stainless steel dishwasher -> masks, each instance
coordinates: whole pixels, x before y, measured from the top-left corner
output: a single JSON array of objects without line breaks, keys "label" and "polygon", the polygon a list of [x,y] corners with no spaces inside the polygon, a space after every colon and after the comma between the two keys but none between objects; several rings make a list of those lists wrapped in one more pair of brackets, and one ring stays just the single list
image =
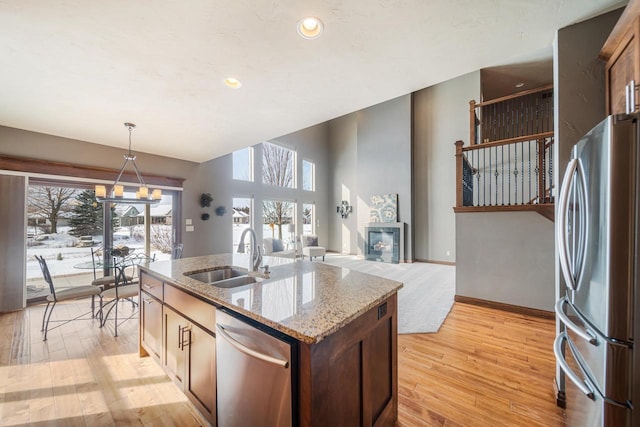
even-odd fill
[{"label": "stainless steel dishwasher", "polygon": [[291,339],[264,326],[223,309],[217,309],[216,314],[217,427],[244,427],[248,426],[289,427],[294,426],[292,391],[292,371],[291,363],[296,347]]}]

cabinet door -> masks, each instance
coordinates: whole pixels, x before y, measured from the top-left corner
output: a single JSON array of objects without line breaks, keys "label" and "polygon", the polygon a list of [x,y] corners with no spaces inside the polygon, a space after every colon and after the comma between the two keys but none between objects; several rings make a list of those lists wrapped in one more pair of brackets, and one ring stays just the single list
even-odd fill
[{"label": "cabinet door", "polygon": [[160,360],[162,345],[162,303],[150,295],[145,292],[141,292],[140,317],[142,323],[140,336],[141,344],[147,352],[158,360]]},{"label": "cabinet door", "polygon": [[[627,96],[626,87],[631,81],[635,81],[636,85],[640,84],[640,47],[638,43],[638,33],[640,22],[637,18],[629,28],[606,65],[607,93],[607,114],[620,114],[626,112],[627,102]],[[633,87],[635,98],[635,106],[631,106],[633,111],[638,111],[637,105],[640,103],[640,92]]]},{"label": "cabinet door", "polygon": [[184,388],[185,369],[186,365],[185,353],[183,350],[184,339],[188,338],[185,329],[188,325],[188,321],[182,316],[165,305],[163,308],[164,320],[164,340],[165,344],[164,349],[163,360],[165,372],[171,378],[182,388]]},{"label": "cabinet door", "polygon": [[209,332],[192,323],[189,327],[188,332],[188,344],[184,351],[188,354],[187,375],[185,391],[198,405],[201,412],[207,416],[208,420],[215,424],[216,414],[216,348],[215,337]]}]

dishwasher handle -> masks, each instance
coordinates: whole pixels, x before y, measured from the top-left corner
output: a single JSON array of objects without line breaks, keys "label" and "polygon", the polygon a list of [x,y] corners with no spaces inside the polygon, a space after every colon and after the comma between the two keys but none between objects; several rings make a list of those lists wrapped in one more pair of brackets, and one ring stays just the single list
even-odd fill
[{"label": "dishwasher handle", "polygon": [[247,347],[230,336],[225,327],[221,323],[216,325],[217,330],[221,337],[239,351],[251,357],[259,359],[268,363],[276,365],[285,369],[289,368],[289,361],[280,359],[258,352]]}]

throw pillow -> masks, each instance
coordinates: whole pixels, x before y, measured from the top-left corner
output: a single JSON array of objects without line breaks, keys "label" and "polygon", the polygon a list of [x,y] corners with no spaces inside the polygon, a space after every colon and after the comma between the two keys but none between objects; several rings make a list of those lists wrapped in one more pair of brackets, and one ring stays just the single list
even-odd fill
[{"label": "throw pillow", "polygon": [[306,246],[318,246],[318,240],[317,236],[305,236],[306,242]]},{"label": "throw pillow", "polygon": [[282,241],[278,239],[273,239],[272,244],[272,251],[275,252],[279,252],[284,251],[284,246]]}]

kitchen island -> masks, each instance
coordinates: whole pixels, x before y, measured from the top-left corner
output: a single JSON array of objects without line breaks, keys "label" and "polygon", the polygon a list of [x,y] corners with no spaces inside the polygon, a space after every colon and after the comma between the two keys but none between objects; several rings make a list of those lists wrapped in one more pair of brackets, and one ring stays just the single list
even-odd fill
[{"label": "kitchen island", "polygon": [[[247,267],[250,259],[244,254],[221,254],[153,263],[141,268],[140,355],[154,357],[210,423],[216,425],[216,370],[225,369],[216,360],[216,325],[216,310],[229,313],[291,343],[290,383],[291,403],[291,425],[310,426],[342,425],[385,426],[393,425],[397,416],[397,292],[402,283],[321,263],[266,256],[262,263],[270,266],[270,273],[257,275],[255,283],[242,283],[237,286],[225,288],[194,279],[194,274],[227,267]],[[270,393],[267,383],[264,393]]]}]

